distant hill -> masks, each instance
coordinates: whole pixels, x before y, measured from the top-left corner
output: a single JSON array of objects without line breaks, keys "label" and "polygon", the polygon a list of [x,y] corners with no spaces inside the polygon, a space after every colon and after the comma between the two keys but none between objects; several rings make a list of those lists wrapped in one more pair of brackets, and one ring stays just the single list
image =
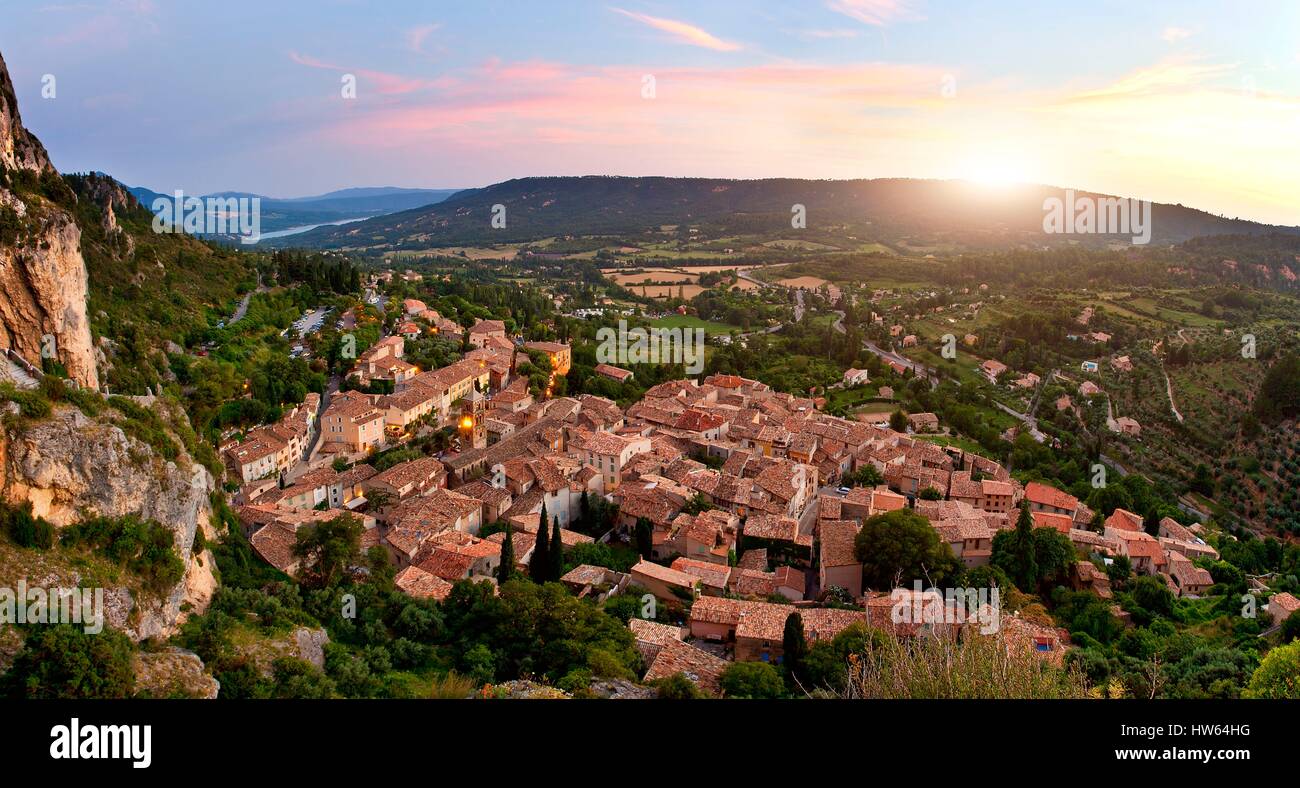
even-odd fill
[{"label": "distant hill", "polygon": [[[262,211],[261,228],[263,232],[273,232],[298,227],[387,214],[436,204],[457,193],[456,189],[417,189],[393,187],[359,187],[339,190],[320,195],[294,198],[277,198],[246,192],[228,191],[198,196],[205,197],[260,197]],[[144,187],[131,187],[128,191],[147,208],[151,208],[156,198],[171,199],[170,195],[162,194]]]},{"label": "distant hill", "polygon": [[[890,179],[836,181],[787,179],[733,180],[690,178],[585,176],[524,178],[460,192],[437,204],[271,241],[272,245],[329,248],[411,249],[470,243],[519,242],[560,235],[619,235],[631,238],[666,224],[707,227],[711,234],[765,234],[790,236],[793,205],[805,206],[809,230],[823,231],[831,225],[862,238],[888,243],[906,239],[914,246],[927,243],[981,247],[1040,246],[1075,242],[1087,245],[1127,242],[1127,236],[1050,236],[1043,232],[1044,198],[1063,195],[1064,189],[1038,185],[992,189],[961,181]],[[1179,205],[1154,204],[1152,244],[1178,243],[1195,237],[1224,234],[1300,233],[1300,228],[1283,228],[1217,216]],[[505,206],[506,228],[493,229],[491,222],[493,205]],[[1079,196],[1102,196],[1080,191]]]}]

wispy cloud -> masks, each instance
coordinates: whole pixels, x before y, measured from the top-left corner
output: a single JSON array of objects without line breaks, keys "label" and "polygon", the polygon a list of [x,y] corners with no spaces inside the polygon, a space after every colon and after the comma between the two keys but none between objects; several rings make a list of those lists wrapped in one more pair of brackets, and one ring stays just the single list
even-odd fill
[{"label": "wispy cloud", "polygon": [[1185,27],[1173,26],[1165,28],[1161,34],[1161,38],[1168,43],[1174,43],[1191,37],[1195,32]]},{"label": "wispy cloud", "polygon": [[83,50],[87,49],[116,50],[128,48],[132,40],[140,34],[158,34],[159,26],[156,20],[157,10],[152,0],[110,0],[104,4],[82,3],[43,6],[38,11],[68,16],[68,22],[59,33],[46,37],[43,43],[53,47],[76,47]]},{"label": "wispy cloud", "polygon": [[640,23],[666,33],[677,42],[721,52],[737,51],[743,48],[741,44],[720,39],[702,28],[682,21],[657,17],[625,10],[617,7],[609,9]]},{"label": "wispy cloud", "polygon": [[1104,87],[1075,93],[1066,100],[1073,102],[1124,99],[1139,99],[1155,95],[1197,89],[1205,89],[1212,81],[1236,70],[1235,64],[1209,64],[1178,61],[1167,61],[1132,72]]},{"label": "wispy cloud", "polygon": [[417,79],[390,73],[366,69],[350,68],[324,61],[292,50],[288,55],[294,62],[308,67],[344,73],[351,73],[375,85],[378,93],[386,95],[396,95],[405,94],[440,86],[439,82]]},{"label": "wispy cloud", "polygon": [[806,39],[839,39],[854,38],[859,35],[859,31],[845,28],[837,28],[835,29],[814,29],[794,30],[786,31],[791,34]]},{"label": "wispy cloud", "polygon": [[915,12],[911,9],[909,0],[830,0],[826,5],[833,11],[846,15],[863,23],[875,26],[883,26],[895,21],[917,18]]},{"label": "wispy cloud", "polygon": [[407,48],[416,52],[423,52],[426,39],[433,33],[441,28],[441,24],[434,23],[419,26],[406,30],[404,34]]}]

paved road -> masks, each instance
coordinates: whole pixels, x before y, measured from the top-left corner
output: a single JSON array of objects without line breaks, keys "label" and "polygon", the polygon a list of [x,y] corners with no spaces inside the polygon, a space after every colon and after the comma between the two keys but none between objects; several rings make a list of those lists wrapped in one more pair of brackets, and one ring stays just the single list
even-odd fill
[{"label": "paved road", "polygon": [[778,286],[753,277],[748,274],[748,269],[738,269],[737,272],[738,277],[755,284],[762,288],[771,288]]},{"label": "paved road", "polygon": [[1039,430],[1036,414],[1041,395],[1046,386],[1047,382],[1055,378],[1060,370],[1054,370],[1044,378],[1040,382],[1033,396],[1027,413],[1020,413],[1009,407],[998,402],[994,403],[998,408],[1015,417],[1028,427],[1031,436],[1039,443],[1044,443],[1047,436]]},{"label": "paved road", "polygon": [[1177,409],[1174,398],[1170,379],[1162,364],[1162,373],[1166,381],[1167,393],[1171,410],[1173,414],[1181,424],[1184,420],[1182,415]]},{"label": "paved road", "polygon": [[231,325],[239,321],[246,315],[252,296],[256,293],[263,293],[268,292],[270,288],[260,284],[255,290],[245,294],[241,302],[232,316],[227,322],[227,325]]},{"label": "paved road", "polygon": [[1021,413],[995,400],[993,404],[1001,410],[1016,418],[1029,428],[1030,435],[1039,443],[1044,443],[1046,439],[1046,435],[1039,430],[1037,424],[1037,419],[1030,415]]},{"label": "paved road", "polygon": [[892,350],[887,351],[880,347],[870,340],[863,340],[866,349],[887,362],[894,362],[911,369],[916,376],[926,378],[933,385],[937,384],[937,377],[932,376],[926,366],[918,362],[913,361]]},{"label": "paved road", "polygon": [[1106,393],[1107,407],[1106,425],[1108,429],[1113,432],[1120,432],[1119,426],[1116,420],[1113,416],[1113,409],[1111,399],[1108,392]]},{"label": "paved road", "polygon": [[324,392],[317,413],[317,424],[316,433],[303,460],[301,460],[285,474],[286,484],[290,484],[299,477],[311,469],[311,465],[314,460],[321,441],[322,432],[321,427],[321,417],[328,407],[331,397],[339,391],[340,379],[337,375],[330,379]]},{"label": "paved road", "polygon": [[240,320],[245,316],[252,296],[254,291],[249,291],[243,298],[231,318],[227,321],[227,325],[232,325]]}]

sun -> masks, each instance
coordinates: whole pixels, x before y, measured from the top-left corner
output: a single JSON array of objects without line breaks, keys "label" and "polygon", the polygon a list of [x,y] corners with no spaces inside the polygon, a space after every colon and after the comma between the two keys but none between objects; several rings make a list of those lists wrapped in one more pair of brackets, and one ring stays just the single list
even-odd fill
[{"label": "sun", "polygon": [[1030,182],[1029,170],[1024,162],[1010,157],[983,157],[968,161],[961,169],[961,178],[984,187],[1001,188]]}]

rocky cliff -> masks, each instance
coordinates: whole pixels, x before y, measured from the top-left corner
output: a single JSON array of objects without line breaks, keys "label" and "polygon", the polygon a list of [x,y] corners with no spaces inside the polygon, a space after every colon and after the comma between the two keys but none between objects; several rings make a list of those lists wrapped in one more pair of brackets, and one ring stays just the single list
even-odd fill
[{"label": "rocky cliff", "polygon": [[[205,610],[216,585],[212,554],[201,547],[200,530],[210,528],[213,476],[189,455],[179,432],[190,433],[187,417],[175,401],[141,396],[118,408],[83,391],[86,413],[67,402],[56,402],[49,415],[23,414],[15,401],[0,404],[0,498],[12,506],[30,502],[32,513],[60,528],[93,516],[135,516],[160,523],[172,532],[175,552],[185,565],[182,579],[169,589],[148,588],[133,574],[96,553],[58,547],[42,550],[21,548],[0,537],[0,586],[11,586],[22,577],[31,585],[104,588],[106,622],[136,640],[170,636],[189,613]],[[82,387],[99,390],[99,369],[87,316],[88,276],[82,245],[89,238],[88,256],[103,261],[130,260],[135,242],[119,224],[119,219],[142,211],[119,184],[104,175],[59,176],[41,143],[22,124],[7,67],[0,56],[0,352],[0,379],[24,390],[11,398],[45,397],[36,390],[43,357],[58,361]],[[176,452],[155,450],[169,442]],[[146,418],[135,408],[153,411]]]},{"label": "rocky cliff", "polygon": [[70,214],[51,197],[52,192],[76,199],[61,181],[41,143],[22,124],[13,87],[5,63],[0,56],[0,350],[15,352],[34,367],[40,367],[43,356],[58,360],[81,385],[97,389],[99,381],[86,307],[88,277],[80,246],[81,231]]},{"label": "rocky cliff", "polygon": [[[91,516],[117,517],[129,514],[157,521],[173,532],[176,552],[186,565],[182,581],[162,595],[142,593],[123,576],[105,590],[106,621],[136,640],[173,635],[187,613],[205,610],[216,587],[211,553],[204,551],[195,554],[194,545],[200,528],[209,537],[213,480],[207,470],[184,455],[168,462],[103,416],[91,419],[75,408],[61,406],[47,419],[34,421],[13,419],[0,437],[0,496],[11,502],[30,501],[33,513],[61,527]],[[26,574],[28,583],[48,586],[91,585],[93,579],[77,569],[74,561],[65,565],[58,555],[40,555],[28,550],[25,564],[16,560],[0,565],[0,574]],[[0,577],[0,584],[12,584],[18,577]]]}]

